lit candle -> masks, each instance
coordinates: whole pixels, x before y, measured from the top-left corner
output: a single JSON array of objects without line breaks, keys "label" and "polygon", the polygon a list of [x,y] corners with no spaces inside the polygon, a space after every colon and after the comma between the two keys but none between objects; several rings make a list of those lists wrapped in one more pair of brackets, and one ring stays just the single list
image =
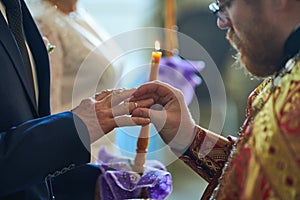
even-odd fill
[{"label": "lit candle", "polygon": [[155,41],[155,51],[152,52],[152,58],[150,72],[149,81],[157,80],[158,78],[159,65],[162,54],[162,52],[158,50],[160,50],[160,45],[159,41]]},{"label": "lit candle", "polygon": [[[141,128],[139,136],[137,143],[137,146],[136,155],[134,163],[133,170],[138,173],[143,173],[144,171],[144,166],[146,159],[146,155],[148,147],[149,141],[150,124],[142,127]],[[150,70],[149,81],[157,80],[158,78],[159,65],[162,54],[160,50],[160,44],[157,40],[155,43],[155,51],[152,52],[152,57],[151,66]]]}]

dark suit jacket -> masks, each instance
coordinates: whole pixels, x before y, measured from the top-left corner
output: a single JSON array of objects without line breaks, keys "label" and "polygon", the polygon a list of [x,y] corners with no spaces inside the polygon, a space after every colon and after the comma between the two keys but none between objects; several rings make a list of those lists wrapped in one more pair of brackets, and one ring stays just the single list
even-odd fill
[{"label": "dark suit jacket", "polygon": [[93,199],[96,179],[99,174],[99,169],[91,165],[86,165],[90,158],[89,149],[89,138],[86,127],[81,120],[70,112],[67,112],[55,115],[50,115],[49,97],[50,91],[50,78],[48,54],[40,34],[23,0],[21,1],[24,29],[28,44],[33,56],[35,64],[37,76],[39,94],[38,107],[35,101],[33,90],[31,88],[23,66],[22,59],[15,40],[7,25],[5,19],[0,14],[0,199],[49,199],[48,194],[51,185],[56,199]]}]

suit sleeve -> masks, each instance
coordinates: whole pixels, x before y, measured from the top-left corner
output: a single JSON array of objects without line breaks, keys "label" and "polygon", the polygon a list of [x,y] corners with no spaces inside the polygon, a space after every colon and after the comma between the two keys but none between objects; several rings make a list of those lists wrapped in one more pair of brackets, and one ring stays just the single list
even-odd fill
[{"label": "suit sleeve", "polygon": [[1,179],[0,184],[0,196],[1,196],[21,190],[31,185],[37,184],[43,181],[48,175],[71,165],[79,166],[89,162],[90,159],[89,148],[90,143],[87,129],[83,122],[75,115],[71,112],[67,112],[28,121],[20,125],[0,134],[0,175]]}]

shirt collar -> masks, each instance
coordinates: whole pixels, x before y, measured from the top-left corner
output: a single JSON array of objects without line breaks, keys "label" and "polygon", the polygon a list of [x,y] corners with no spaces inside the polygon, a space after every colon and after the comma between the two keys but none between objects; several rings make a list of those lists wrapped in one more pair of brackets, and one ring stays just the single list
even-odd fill
[{"label": "shirt collar", "polygon": [[7,20],[5,8],[1,0],[0,1],[0,11],[4,17],[7,23]]}]

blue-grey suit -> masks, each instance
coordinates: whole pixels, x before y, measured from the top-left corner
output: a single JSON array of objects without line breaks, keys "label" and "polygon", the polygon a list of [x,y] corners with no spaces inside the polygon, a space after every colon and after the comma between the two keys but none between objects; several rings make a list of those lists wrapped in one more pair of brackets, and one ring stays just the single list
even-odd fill
[{"label": "blue-grey suit", "polygon": [[48,54],[40,34],[23,0],[21,1],[24,29],[28,45],[34,58],[39,93],[38,98],[38,107],[36,103],[33,90],[28,81],[22,61],[22,58],[15,40],[3,16],[0,13],[0,199],[49,199],[49,193],[54,194],[57,199],[93,199],[96,180],[99,174],[99,170],[95,166],[86,164],[90,158],[89,149],[84,146],[89,146],[89,138],[86,127],[80,119],[70,112],[67,112],[55,115],[50,115],[49,97],[50,91],[50,75]]}]

